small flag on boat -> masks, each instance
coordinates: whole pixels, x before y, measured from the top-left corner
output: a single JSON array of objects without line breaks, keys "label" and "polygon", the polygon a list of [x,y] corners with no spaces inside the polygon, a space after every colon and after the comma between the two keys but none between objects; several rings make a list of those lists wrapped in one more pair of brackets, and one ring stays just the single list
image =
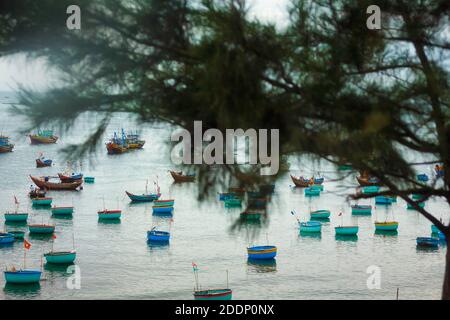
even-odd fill
[{"label": "small flag on boat", "polygon": [[194,271],[198,271],[198,267],[196,263],[192,262],[192,266]]},{"label": "small flag on boat", "polygon": [[290,212],[292,213],[290,214],[295,215],[293,211]]},{"label": "small flag on boat", "polygon": [[16,197],[17,196],[14,196],[14,200],[16,205],[20,204],[19,203]]},{"label": "small flag on boat", "polygon": [[31,248],[31,243],[29,243],[25,238],[24,240],[24,247],[27,251],[28,250]]}]

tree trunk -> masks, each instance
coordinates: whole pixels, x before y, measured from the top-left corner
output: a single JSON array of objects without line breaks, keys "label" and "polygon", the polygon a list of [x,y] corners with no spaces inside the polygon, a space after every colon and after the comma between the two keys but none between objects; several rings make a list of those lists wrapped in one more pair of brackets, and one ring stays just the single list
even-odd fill
[{"label": "tree trunk", "polygon": [[450,300],[450,251],[449,247],[450,243],[450,232],[447,232],[446,235],[447,250],[446,257],[445,271],[443,287],[442,294],[442,300]]}]

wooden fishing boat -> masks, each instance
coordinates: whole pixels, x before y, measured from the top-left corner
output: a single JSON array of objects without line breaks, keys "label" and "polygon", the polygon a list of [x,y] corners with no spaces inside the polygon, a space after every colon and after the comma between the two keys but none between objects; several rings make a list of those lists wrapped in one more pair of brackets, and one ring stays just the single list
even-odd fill
[{"label": "wooden fishing boat", "polygon": [[316,210],[311,212],[310,213],[310,217],[313,219],[327,219],[331,216],[329,215],[331,214],[329,210]]},{"label": "wooden fishing boat", "polygon": [[51,210],[53,215],[72,215],[74,210],[74,208],[73,206],[63,207],[59,207],[54,206]]},{"label": "wooden fishing boat", "polygon": [[10,233],[0,232],[0,245],[9,244],[14,242],[15,240],[15,239],[14,235]]},{"label": "wooden fishing boat", "polygon": [[300,232],[309,233],[320,233],[321,231],[322,224],[319,222],[310,221],[306,222],[299,222]]},{"label": "wooden fishing boat", "polygon": [[38,270],[17,270],[14,269],[10,270],[4,271],[4,274],[6,283],[17,284],[24,284],[39,283],[41,276],[42,272]]},{"label": "wooden fishing boat", "polygon": [[335,231],[336,235],[343,236],[354,236],[358,234],[359,228],[358,226],[337,226],[336,228],[335,226]]},{"label": "wooden fishing boat", "polygon": [[128,151],[128,149],[126,146],[112,142],[108,142],[107,144],[106,142],[106,146],[108,154],[122,154]]},{"label": "wooden fishing boat", "polygon": [[435,238],[429,237],[417,237],[416,240],[417,247],[434,248],[438,248],[439,244],[439,240]]},{"label": "wooden fishing boat", "polygon": [[373,186],[367,186],[362,188],[362,193],[365,194],[371,194],[379,192],[380,187],[375,185]]},{"label": "wooden fishing boat", "polygon": [[[424,208],[425,206],[425,202],[416,202],[417,204],[420,208]],[[407,203],[407,209],[411,210],[415,210],[415,207],[411,204]]]},{"label": "wooden fishing boat", "polygon": [[372,207],[371,205],[352,205],[351,207],[353,216],[354,215],[371,215]]},{"label": "wooden fishing boat", "polygon": [[276,257],[277,251],[277,247],[268,245],[269,246],[256,246],[247,248],[248,257],[249,259],[260,260],[274,259]]},{"label": "wooden fishing boat", "polygon": [[[127,134],[126,137],[126,142],[128,146],[129,149],[142,149],[145,144],[145,140],[140,139],[140,135],[136,132],[135,133]],[[122,131],[124,134],[123,130],[122,128]]]},{"label": "wooden fishing boat", "polygon": [[392,204],[392,199],[390,197],[384,196],[376,196],[375,199],[375,204],[382,205],[388,205]]},{"label": "wooden fishing boat", "polygon": [[44,254],[45,260],[46,258],[47,263],[58,264],[71,264],[75,261],[76,257],[76,253],[75,249],[70,251],[52,251]]},{"label": "wooden fishing boat", "polygon": [[321,191],[319,191],[321,190],[316,188],[310,187],[308,187],[304,189],[304,192],[305,196],[320,196]]},{"label": "wooden fishing boat", "polygon": [[372,177],[357,176],[356,178],[360,186],[378,186],[380,183],[378,179]]},{"label": "wooden fishing boat", "polygon": [[174,209],[174,207],[169,205],[165,206],[152,206],[153,214],[169,214],[171,215]]},{"label": "wooden fishing boat", "polygon": [[72,173],[71,175],[66,175],[59,173],[58,172],[58,176],[61,181],[61,182],[65,183],[69,183],[79,181],[83,179],[83,174],[79,173],[79,174]]},{"label": "wooden fishing boat", "polygon": [[160,231],[152,229],[153,230],[147,231],[147,238],[148,242],[152,242],[165,243],[169,242],[170,238],[170,233],[165,231]]},{"label": "wooden fishing boat", "polygon": [[5,153],[12,152],[14,145],[9,142],[9,137],[5,136],[0,136],[0,153]]},{"label": "wooden fishing boat", "polygon": [[301,177],[298,178],[291,175],[290,176],[291,178],[296,187],[298,187],[305,188],[310,186],[310,180],[306,179],[305,179]]},{"label": "wooden fishing boat", "polygon": [[173,171],[169,171],[171,175],[176,183],[189,182],[193,182],[195,179],[195,174],[183,175],[183,173],[182,171],[178,172]]},{"label": "wooden fishing boat", "polygon": [[98,211],[98,218],[101,220],[116,220],[121,218],[121,210],[109,210],[103,209],[105,210]]},{"label": "wooden fishing boat", "polygon": [[28,213],[19,213],[17,212],[11,213],[8,212],[4,214],[5,220],[5,221],[10,222],[26,222],[28,218]]},{"label": "wooden fishing boat", "polygon": [[35,206],[50,206],[52,202],[52,198],[50,197],[45,197],[43,198],[36,198],[32,199],[32,204]]},{"label": "wooden fishing boat", "polygon": [[175,200],[171,199],[167,199],[169,200],[156,200],[153,202],[154,206],[174,206],[174,204]]},{"label": "wooden fishing boat", "polygon": [[48,159],[36,159],[36,166],[37,168],[48,167],[52,166],[52,160]]},{"label": "wooden fishing boat", "polygon": [[392,221],[378,222],[376,220],[375,225],[375,230],[380,231],[397,231],[399,223],[395,221]]},{"label": "wooden fishing boat", "polygon": [[444,171],[444,167],[441,165],[437,164],[434,169],[436,174],[437,179],[438,178],[443,177],[445,173]]},{"label": "wooden fishing boat", "polygon": [[162,195],[160,194],[148,194],[136,195],[131,193],[127,191],[125,191],[125,192],[132,202],[152,202],[158,199]]},{"label": "wooden fishing boat", "polygon": [[95,181],[95,177],[84,177],[84,182],[87,183],[94,183]]},{"label": "wooden fishing boat", "polygon": [[429,181],[429,177],[425,174],[418,174],[417,176],[417,180],[422,182],[426,182]]},{"label": "wooden fishing boat", "polygon": [[195,300],[231,300],[232,298],[232,290],[230,289],[209,289],[207,290],[200,290],[194,291],[193,295]]},{"label": "wooden fishing boat", "polygon": [[9,233],[13,235],[15,239],[24,239],[25,233],[24,231],[14,230],[6,232]]},{"label": "wooden fishing boat", "polygon": [[33,135],[29,135],[30,140],[32,145],[33,144],[53,144],[57,142],[58,138],[58,137],[54,135],[52,130],[42,130],[44,131],[39,131],[38,133]]},{"label": "wooden fishing boat", "polygon": [[46,192],[47,191],[36,188],[35,189],[29,192],[29,196],[31,199],[36,198],[44,198],[46,196]]},{"label": "wooden fishing boat", "polygon": [[40,188],[42,189],[53,190],[75,190],[82,185],[83,181],[81,180],[68,183],[55,183],[47,181],[46,180],[45,178],[40,178],[34,177],[30,175],[31,180]]},{"label": "wooden fishing boat", "polygon": [[53,234],[55,230],[55,225],[45,224],[31,224],[28,226],[29,228],[30,235],[31,233],[38,234]]}]

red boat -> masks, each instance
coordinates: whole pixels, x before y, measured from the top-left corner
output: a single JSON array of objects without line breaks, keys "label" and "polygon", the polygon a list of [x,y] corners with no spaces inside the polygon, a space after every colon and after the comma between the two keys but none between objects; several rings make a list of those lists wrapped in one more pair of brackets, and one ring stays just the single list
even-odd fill
[{"label": "red boat", "polygon": [[83,181],[82,180],[68,183],[55,183],[47,181],[43,178],[34,177],[30,175],[31,180],[41,189],[52,190],[75,190],[82,185]]},{"label": "red boat", "polygon": [[70,176],[65,175],[58,173],[58,177],[60,178],[61,182],[66,183],[68,183],[82,180],[83,178],[83,174],[78,174]]},{"label": "red boat", "polygon": [[36,159],[36,167],[39,168],[46,167],[50,167],[52,164],[52,160],[49,159],[45,160],[40,159]]}]

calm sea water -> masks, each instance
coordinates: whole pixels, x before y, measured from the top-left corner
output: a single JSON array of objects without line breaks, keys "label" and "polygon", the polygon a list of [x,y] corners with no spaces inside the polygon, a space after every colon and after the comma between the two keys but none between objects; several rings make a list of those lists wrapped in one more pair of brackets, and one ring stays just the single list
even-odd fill
[{"label": "calm sea water", "polygon": [[[28,175],[55,175],[66,167],[59,148],[81,141],[101,117],[96,115],[82,116],[72,131],[60,134],[58,145],[31,146],[28,139],[17,131],[24,126],[24,118],[7,114],[7,106],[0,103],[0,127],[3,133],[10,135],[15,146],[14,153],[0,154],[0,179],[2,186],[0,197],[1,213],[14,208],[13,195],[17,196],[23,209],[27,209],[33,222],[50,222],[56,224],[55,250],[71,249],[73,236],[77,253],[76,263],[81,273],[81,289],[68,289],[66,283],[70,276],[64,269],[43,265],[45,279],[40,285],[21,287],[6,285],[2,275],[0,279],[0,299],[191,299],[194,282],[191,264],[194,260],[199,268],[199,277],[202,287],[226,287],[226,269],[234,299],[394,299],[400,287],[400,299],[439,299],[444,269],[445,246],[435,251],[416,250],[415,237],[430,235],[430,223],[415,211],[407,210],[405,202],[400,200],[389,209],[377,207],[372,217],[352,217],[345,195],[354,191],[355,181],[354,174],[342,182],[325,182],[325,190],[319,198],[306,199],[302,190],[293,188],[287,171],[277,182],[275,193],[268,209],[269,223],[261,228],[252,227],[232,228],[239,216],[240,209],[224,209],[223,203],[214,198],[201,202],[197,200],[197,187],[195,183],[174,185],[167,170],[172,169],[167,144],[171,132],[163,126],[139,126],[124,115],[116,115],[108,130],[109,134],[121,127],[140,129],[147,143],[144,149],[118,156],[108,156],[103,144],[95,155],[94,166],[86,160],[81,169],[85,174],[95,176],[95,184],[86,184],[81,192],[51,192],[55,205],[75,205],[75,212],[72,219],[52,219],[50,211],[33,209],[27,195],[31,182]],[[124,191],[143,193],[147,178],[150,186],[158,174],[163,198],[176,198],[173,224],[170,219],[152,216],[151,204],[131,204]],[[325,224],[320,237],[307,237],[299,235],[297,223],[289,212],[294,209],[302,220],[306,220],[310,209],[331,209],[331,221]],[[247,262],[246,246],[268,243],[278,246],[278,255],[274,264],[256,265]],[[27,256],[27,267],[40,268],[42,254],[51,249],[51,239],[26,236],[33,245]],[[20,266],[23,261],[23,243],[17,242],[12,246],[0,247],[0,266]],[[373,223],[376,218],[383,219],[388,213],[400,222],[398,236],[375,235]],[[345,241],[334,237],[334,226],[341,222],[339,211],[344,211],[344,223],[357,223],[360,228],[358,238]],[[152,247],[146,243],[146,232],[153,226],[172,231],[170,246]],[[123,209],[121,222],[117,224],[98,223],[96,211],[103,207],[103,198],[108,209]],[[381,288],[369,290],[366,283],[368,277],[367,268],[374,265],[381,269]],[[426,206],[438,216],[448,219],[448,206],[442,199],[428,201]],[[301,166],[293,160],[290,171],[307,175],[316,170],[311,163],[304,161]],[[50,168],[35,169],[35,159],[41,151],[56,164]],[[334,177],[332,168],[323,164],[320,169],[328,180]],[[2,102],[14,100],[12,93],[0,96]],[[0,216],[0,228],[4,226],[4,216]],[[374,203],[368,200],[359,203]],[[7,225],[6,230],[15,229]],[[344,184],[350,188],[338,187]]]}]

